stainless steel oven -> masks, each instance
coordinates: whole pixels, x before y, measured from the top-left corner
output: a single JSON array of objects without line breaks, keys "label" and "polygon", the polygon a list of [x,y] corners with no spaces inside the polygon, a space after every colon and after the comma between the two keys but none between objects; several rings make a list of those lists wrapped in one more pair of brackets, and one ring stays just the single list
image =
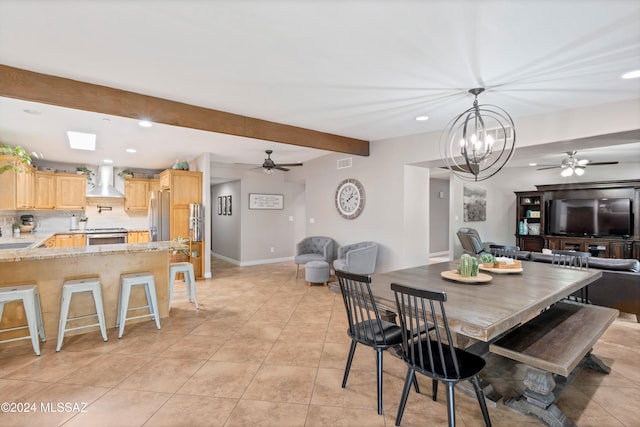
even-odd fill
[{"label": "stainless steel oven", "polygon": [[102,229],[88,229],[86,236],[86,244],[89,245],[116,244],[127,243],[127,230],[120,228],[104,228]]}]

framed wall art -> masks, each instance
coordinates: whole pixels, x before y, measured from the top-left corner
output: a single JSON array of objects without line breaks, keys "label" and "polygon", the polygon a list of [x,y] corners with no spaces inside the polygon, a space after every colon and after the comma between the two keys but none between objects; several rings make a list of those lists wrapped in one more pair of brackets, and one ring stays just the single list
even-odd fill
[{"label": "framed wall art", "polygon": [[486,221],[486,200],[487,194],[486,189],[464,185],[463,194],[463,219],[465,222],[480,221]]},{"label": "framed wall art", "polygon": [[249,196],[249,209],[262,210],[280,210],[284,209],[284,195],[280,194],[272,194],[250,193]]}]

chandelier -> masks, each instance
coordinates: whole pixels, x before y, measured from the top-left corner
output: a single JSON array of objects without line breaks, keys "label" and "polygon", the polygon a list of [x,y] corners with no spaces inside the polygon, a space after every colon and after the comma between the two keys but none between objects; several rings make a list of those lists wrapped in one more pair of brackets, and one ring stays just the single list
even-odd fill
[{"label": "chandelier", "polygon": [[513,155],[515,144],[515,128],[511,116],[504,110],[498,106],[486,104],[479,105],[477,97],[485,88],[475,88],[468,91],[475,96],[473,106],[456,117],[448,124],[447,129],[441,136],[441,156],[447,166],[454,174],[462,179],[472,181],[480,181],[488,179],[497,173],[506,165]]}]

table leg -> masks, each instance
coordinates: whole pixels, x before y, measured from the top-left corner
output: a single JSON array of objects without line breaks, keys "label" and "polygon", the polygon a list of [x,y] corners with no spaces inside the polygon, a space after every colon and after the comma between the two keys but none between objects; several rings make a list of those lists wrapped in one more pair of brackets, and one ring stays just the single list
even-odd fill
[{"label": "table leg", "polygon": [[504,401],[505,405],[521,413],[534,415],[552,427],[576,427],[554,403],[565,388],[571,383],[583,367],[607,374],[611,373],[609,368],[599,358],[591,353],[588,353],[568,377],[556,376],[549,372],[534,367],[528,366],[524,380],[525,392],[517,398],[511,398]]}]

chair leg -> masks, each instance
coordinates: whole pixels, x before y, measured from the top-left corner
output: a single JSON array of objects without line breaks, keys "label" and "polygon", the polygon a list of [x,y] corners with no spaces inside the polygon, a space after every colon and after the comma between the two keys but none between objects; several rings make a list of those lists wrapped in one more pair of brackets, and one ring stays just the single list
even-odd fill
[{"label": "chair leg", "polygon": [[455,418],[455,397],[454,382],[446,382],[447,391],[446,395],[447,399],[448,425],[450,427],[455,427],[456,423]]},{"label": "chair leg", "polygon": [[484,394],[480,385],[479,377],[476,375],[470,379],[474,387],[478,400],[485,424],[486,427],[491,427],[491,423],[488,412],[485,399]]},{"label": "chair leg", "polygon": [[357,343],[354,339],[352,341],[347,361],[343,378],[342,387],[343,388],[345,388],[350,370]]},{"label": "chair leg", "polygon": [[416,393],[420,394],[419,384],[418,386],[417,376],[414,375],[413,383]]},{"label": "chair leg", "polygon": [[378,408],[378,414],[382,416],[383,410],[383,398],[382,400],[383,392],[383,356],[382,349],[376,349],[376,364],[377,368],[376,372],[377,376],[377,386]]},{"label": "chair leg", "polygon": [[437,401],[438,382],[437,380],[433,379],[432,382],[432,397],[433,401]]},{"label": "chair leg", "polygon": [[400,426],[401,421],[406,404],[408,396],[412,383],[415,378],[415,370],[409,366],[405,382],[403,392],[397,414],[396,419],[395,425]]},{"label": "chair leg", "polygon": [[296,276],[296,280],[298,277],[299,269],[299,265],[301,264],[297,264]]}]

